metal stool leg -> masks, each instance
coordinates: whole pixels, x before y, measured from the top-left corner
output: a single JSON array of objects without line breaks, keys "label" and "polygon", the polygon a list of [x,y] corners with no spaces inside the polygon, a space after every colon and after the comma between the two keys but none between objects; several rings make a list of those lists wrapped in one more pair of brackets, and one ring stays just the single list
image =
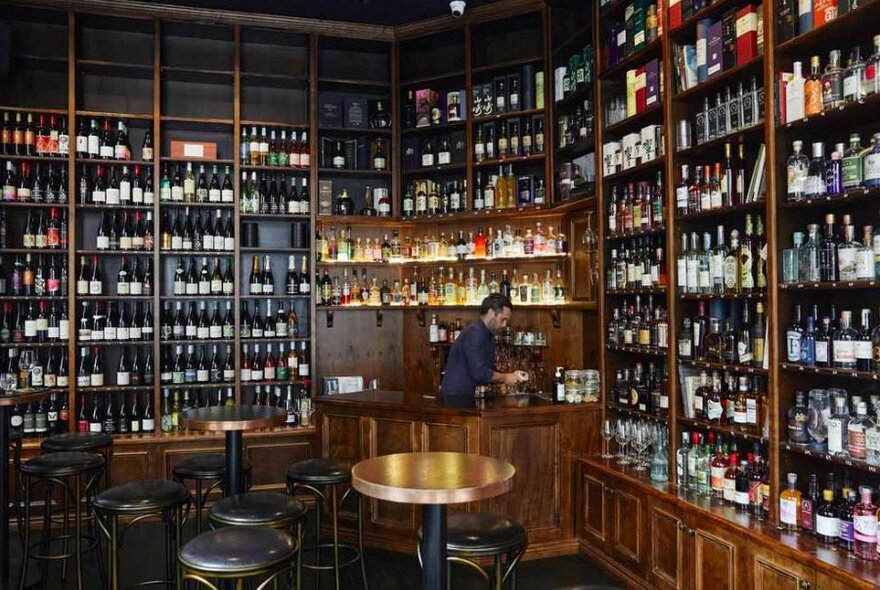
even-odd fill
[{"label": "metal stool leg", "polygon": [[358,534],[359,556],[360,566],[363,579],[364,590],[368,590],[368,582],[365,564],[365,554],[363,538],[363,530],[364,526],[363,521],[363,496],[359,493],[357,494],[358,508],[358,513],[357,517],[358,521]]},{"label": "metal stool leg", "polygon": [[[51,511],[52,495],[54,492],[54,485],[52,480],[47,480],[45,484],[45,500],[43,508],[43,520],[40,541],[39,555],[49,555],[51,544]],[[40,581],[40,588],[46,590],[48,583],[48,561],[39,561]]]},{"label": "metal stool leg", "polygon": [[77,586],[78,590],[83,590],[82,538],[82,495],[83,475],[77,475],[75,479],[75,488],[74,492],[75,508],[75,551],[77,582]]},{"label": "metal stool leg", "polygon": [[340,590],[340,578],[339,555],[338,524],[337,485],[331,485],[332,492],[331,495],[332,503],[331,507],[333,542],[334,576],[335,574],[335,586],[336,590]]},{"label": "metal stool leg", "polygon": [[[316,528],[315,535],[316,545],[320,545],[321,541],[321,514],[323,506],[323,502],[320,496],[316,496]],[[320,590],[321,578],[321,569],[315,569],[315,586],[316,590]],[[315,562],[316,566],[320,566],[321,560],[321,556],[320,547],[316,547],[315,551],[316,555],[316,560]]]},{"label": "metal stool leg", "polygon": [[23,478],[24,484],[24,493],[25,495],[23,508],[24,514],[23,545],[23,552],[19,579],[18,590],[24,590],[28,564],[30,557],[30,537],[31,519],[30,515],[31,497],[31,485],[28,477]]}]

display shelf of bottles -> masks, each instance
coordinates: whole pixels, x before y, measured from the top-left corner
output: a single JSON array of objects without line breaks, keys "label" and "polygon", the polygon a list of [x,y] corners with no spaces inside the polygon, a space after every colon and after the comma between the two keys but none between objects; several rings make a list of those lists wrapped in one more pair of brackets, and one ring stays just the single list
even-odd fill
[{"label": "display shelf of bottles", "polygon": [[[160,117],[162,123],[177,123],[202,127],[208,126],[227,127],[234,125],[233,119],[225,118],[197,117],[176,116],[164,115]],[[200,161],[206,163],[226,163],[225,161],[219,160],[207,160],[188,158],[171,158],[172,160],[181,161],[191,160],[196,161]]]},{"label": "display shelf of bottles", "polygon": [[[239,296],[233,295],[199,294],[193,294],[191,295],[183,294],[177,295],[164,295],[160,296],[160,301],[185,300],[209,300],[213,301],[215,300],[219,301],[224,300],[233,300]],[[134,298],[129,297],[125,297],[124,300],[129,300]],[[143,299],[152,299],[152,297],[147,297]],[[110,299],[116,299],[115,296]]]},{"label": "display shelf of bottles", "polygon": [[543,55],[536,55],[518,59],[508,60],[471,67],[472,74],[476,75],[513,69],[525,65],[543,62]]},{"label": "display shelf of bottles", "polygon": [[699,20],[724,12],[730,7],[740,4],[738,0],[716,0],[713,2],[709,2],[707,6],[695,12],[690,16],[682,21],[678,26],[669,30],[667,35],[671,38],[693,38],[696,34],[696,26]]},{"label": "display shelf of bottles", "polygon": [[[421,167],[405,170],[402,173],[403,176],[410,176],[422,174],[439,173],[453,171],[463,170],[467,168],[467,164],[463,163],[452,163],[450,164],[437,165],[426,167]],[[481,163],[474,166],[484,165]],[[497,165],[499,161],[495,161]]]},{"label": "display shelf of bottles", "polygon": [[861,202],[875,199],[880,197],[880,188],[867,189],[867,188],[849,190],[843,193],[829,195],[798,201],[787,201],[779,204],[780,208],[787,209],[811,209],[825,207],[839,203],[856,204]]},{"label": "display shelf of bottles", "polygon": [[630,131],[636,131],[653,120],[658,120],[662,118],[663,113],[662,100],[658,100],[658,104],[614,123],[605,126],[604,135],[606,138],[611,135],[623,135]]},{"label": "display shelf of bottles", "polygon": [[555,152],[560,159],[567,160],[572,160],[595,149],[595,143],[594,136],[591,135],[586,138],[580,140],[573,144],[564,147],[556,148]]},{"label": "display shelf of bottles", "polygon": [[664,155],[649,161],[638,164],[630,168],[622,170],[613,174],[604,176],[604,180],[609,181],[619,181],[625,178],[630,178],[634,176],[645,175],[657,169],[662,169],[665,159]]},{"label": "display shelf of bottles", "polygon": [[64,301],[68,298],[65,296],[49,296],[43,295],[39,296],[33,295],[4,295],[2,299],[5,301],[18,302],[40,302],[38,301],[59,302]]},{"label": "display shelf of bottles", "polygon": [[342,176],[384,177],[390,177],[393,173],[388,170],[369,170],[359,169],[343,168],[323,167],[318,169],[319,173],[322,174]]},{"label": "display shelf of bottles", "polygon": [[663,424],[667,423],[669,417],[647,412],[645,412],[632,407],[609,401],[606,405],[608,409],[636,418],[648,420]]},{"label": "display shelf of bottles", "polygon": [[90,203],[85,204],[77,203],[75,208],[78,210],[91,210],[100,211],[104,210],[115,211],[153,211],[153,205],[121,205],[123,204],[113,205]]},{"label": "display shelf of bottles", "polygon": [[422,85],[439,82],[456,80],[464,77],[466,73],[464,69],[460,69],[416,78],[412,78],[401,81],[401,85],[405,87],[410,87]]},{"label": "display shelf of bottles", "polygon": [[815,375],[822,375],[830,377],[839,377],[865,381],[880,381],[880,373],[869,371],[860,371],[851,369],[828,367],[822,367],[806,366],[795,363],[783,362],[779,365],[784,371],[801,373]]},{"label": "display shelf of bottles", "polygon": [[659,234],[664,234],[666,230],[666,226],[661,224],[642,229],[634,230],[630,232],[608,232],[605,236],[605,240],[623,240]]},{"label": "display shelf of bottles", "polygon": [[[171,163],[189,163],[209,166],[210,165],[219,165],[217,166],[227,165],[231,166],[235,163],[233,159],[209,159],[177,157],[165,156],[161,156],[160,161],[164,163],[166,162]],[[173,203],[179,203],[176,201],[162,201],[162,204]]]},{"label": "display shelf of bottles", "polygon": [[356,127],[332,127],[322,126],[318,128],[318,132],[327,132],[336,134],[359,135],[383,135],[388,136],[392,135],[392,128]]},{"label": "display shelf of bottles", "polygon": [[670,353],[668,348],[664,348],[645,346],[624,345],[612,344],[606,344],[605,348],[610,351],[614,352],[645,355],[656,356],[666,356]]},{"label": "display shelf of bottles", "polygon": [[419,127],[414,127],[401,130],[401,134],[406,135],[418,134],[428,132],[435,132],[433,133],[443,132],[444,130],[460,128],[465,126],[468,122],[467,120],[460,120],[458,121],[453,121],[438,125],[430,125]]},{"label": "display shelf of bottles", "polygon": [[[77,386],[76,389],[77,393],[82,394],[107,393],[117,393],[140,392],[153,391],[154,387],[153,385],[137,385],[139,386],[129,385],[122,386],[116,385],[106,385],[102,386]],[[215,388],[218,384],[214,384]]]},{"label": "display shelf of bottles", "polygon": [[[152,346],[153,339],[151,338],[147,340],[77,340],[77,346],[86,346],[90,347],[95,346]],[[202,341],[186,341],[187,344],[192,344]]]},{"label": "display shelf of bottles", "polygon": [[311,338],[301,337],[277,336],[273,337],[242,337],[242,343],[255,342],[292,342],[296,343],[303,342],[310,342]]},{"label": "display shelf of bottles", "polygon": [[824,110],[814,115],[807,116],[801,119],[777,125],[777,130],[783,131],[800,132],[827,130],[833,129],[836,131],[843,127],[853,128],[863,124],[866,117],[871,118],[880,106],[880,94],[872,94],[856,102],[847,102],[835,108]]},{"label": "display shelf of bottles", "polygon": [[503,158],[493,159],[489,159],[478,162],[474,162],[473,166],[476,168],[490,167],[502,165],[506,165],[529,162],[535,162],[544,160],[546,154],[542,153],[538,153],[525,156],[514,156]]},{"label": "display shelf of bottles", "polygon": [[160,387],[164,388],[185,390],[186,389],[221,389],[235,386],[234,385],[234,381],[222,381],[218,382],[202,382],[180,383],[162,383]]},{"label": "display shelf of bottles", "polygon": [[747,429],[734,427],[720,424],[708,421],[689,418],[679,416],[677,419],[679,423],[684,424],[692,428],[696,428],[708,431],[712,431],[727,434],[740,439],[756,442],[766,442],[767,438],[760,433],[753,429]]},{"label": "display shelf of bottles", "polygon": [[735,216],[744,213],[754,211],[761,211],[765,209],[766,205],[766,201],[753,201],[739,204],[735,206],[712,209],[676,216],[676,222],[685,222],[731,216]]},{"label": "display shelf of bottles", "polygon": [[4,342],[0,343],[0,349],[5,348],[49,348],[64,347],[68,346],[68,340],[63,341],[45,342]]},{"label": "display shelf of bottles", "polygon": [[781,450],[792,453],[822,460],[836,464],[875,474],[880,473],[880,465],[873,465],[864,460],[853,458],[847,455],[836,455],[823,450],[819,450],[807,445],[803,445],[793,444],[783,440],[779,445]]},{"label": "display shelf of bottles", "polygon": [[4,248],[3,253],[14,254],[64,254],[69,251],[68,249],[54,248]]},{"label": "display shelf of bottles", "polygon": [[299,167],[271,165],[246,165],[242,164],[239,168],[243,171],[250,172],[254,171],[275,172],[279,172],[284,174],[297,175],[295,174],[305,175],[309,174],[310,168],[308,167]]},{"label": "display shelf of bottles", "polygon": [[757,375],[768,375],[768,370],[763,368],[739,364],[731,364],[711,361],[680,359],[678,361],[681,365],[705,369],[725,371],[733,373]]},{"label": "display shelf of bottles", "polygon": [[585,100],[592,100],[593,92],[593,88],[591,84],[585,84],[582,88],[578,89],[559,100],[554,102],[554,108],[558,111],[565,110],[580,105]]},{"label": "display shelf of bottles", "polygon": [[673,94],[673,100],[684,101],[696,100],[714,91],[718,90],[724,85],[729,83],[739,77],[751,75],[761,72],[763,65],[763,55],[759,55],[744,63],[724,70],[691,88]]},{"label": "display shelf of bottles", "polygon": [[[477,310],[481,307],[477,304],[471,305],[433,305],[399,304],[383,305],[369,304],[365,305],[355,304],[334,306],[330,305],[323,305],[319,303],[315,308],[319,311],[380,311],[395,310],[420,312],[430,310]],[[596,310],[596,301],[566,301],[555,303],[542,304],[530,303],[515,303],[516,310],[562,310],[566,309],[585,310]]]},{"label": "display shelf of bottles", "polygon": [[284,87],[291,87],[306,88],[309,81],[308,77],[291,74],[256,72],[250,72],[240,71],[241,80],[247,83],[264,83],[264,85],[280,85]]},{"label": "display shelf of bottles", "polygon": [[665,294],[667,290],[665,286],[658,286],[656,287],[648,287],[632,289],[606,289],[606,294],[614,296],[623,295],[658,295]]},{"label": "display shelf of bottles", "polygon": [[600,70],[599,77],[603,79],[615,78],[652,57],[660,57],[661,40],[659,36],[654,40],[649,42],[641,49],[625,57],[613,65]]},{"label": "display shelf of bottles", "polygon": [[466,266],[494,265],[498,264],[563,261],[570,256],[566,253],[559,254],[547,254],[490,258],[481,258],[477,257],[461,259],[455,258],[417,259],[393,258],[389,260],[373,261],[351,261],[320,260],[315,263],[322,266],[358,267],[363,266],[396,267],[422,265],[455,266],[459,265]]},{"label": "display shelf of bottles", "polygon": [[[10,154],[0,154],[0,159],[7,160],[34,162],[40,162],[63,163],[66,161],[66,157],[54,156],[23,155]],[[95,163],[99,163],[96,160]]]},{"label": "display shelf of bottles", "polygon": [[310,251],[310,248],[281,247],[265,246],[259,246],[257,247],[240,247],[240,251],[243,253],[262,252],[296,253],[305,253]]},{"label": "display shelf of bottles", "polygon": [[253,387],[276,386],[297,384],[303,384],[303,379],[273,380],[265,380],[253,380],[240,382],[242,387]]},{"label": "display shelf of bottles", "polygon": [[257,295],[246,294],[238,296],[240,299],[249,300],[277,300],[300,299],[307,299],[312,296],[309,294],[296,293],[298,294],[281,294],[273,295],[263,294]]},{"label": "display shelf of bottles", "polygon": [[810,282],[778,283],[781,290],[797,291],[820,290],[836,290],[859,289],[871,289],[880,288],[880,279],[876,280],[838,281]]},{"label": "display shelf of bottles", "polygon": [[188,345],[211,344],[230,343],[230,338],[213,338],[197,339],[178,339],[174,340],[168,339],[159,340],[161,345],[182,345],[180,346]]},{"label": "display shelf of bottles", "polygon": [[83,255],[108,256],[139,256],[144,257],[153,255],[153,250],[121,250],[99,249],[77,249],[76,252]]},{"label": "display shelf of bottles", "polygon": [[27,201],[0,201],[0,207],[27,208],[63,208],[67,206],[67,203],[44,203],[42,202],[38,203]]},{"label": "display shelf of bottles", "polygon": [[232,209],[236,207],[235,203],[223,202],[198,202],[176,201],[160,201],[160,205],[163,207],[182,208],[186,207],[193,208],[222,209]]},{"label": "display shelf of bottles", "polygon": [[552,206],[532,205],[534,206],[499,209],[488,209],[467,211],[442,215],[429,215],[403,219],[398,222],[413,224],[433,224],[445,222],[464,221],[493,221],[523,217],[535,218],[535,216],[544,217],[559,216],[564,215],[565,211],[554,210]]},{"label": "display shelf of bottles", "polygon": [[[120,112],[110,112],[86,110],[76,110],[75,113],[77,118],[106,118],[130,120],[143,120],[152,121],[154,117],[153,114]],[[38,109],[42,112],[49,112],[44,109]],[[67,114],[66,110],[63,114]]]},{"label": "display shelf of bottles", "polygon": [[244,213],[240,214],[241,219],[246,220],[256,219],[263,220],[289,221],[294,220],[301,220],[306,221],[310,219],[310,215],[304,214],[276,213],[276,214]]},{"label": "display shelf of bottles", "polygon": [[[114,294],[112,295],[76,295],[76,300],[89,301],[152,301],[153,297],[151,296],[118,295]],[[175,296],[179,298],[184,296]]]},{"label": "display shelf of bottles", "polygon": [[775,46],[777,56],[803,52],[815,52],[820,45],[825,46],[848,42],[852,39],[854,30],[862,28],[871,28],[872,24],[880,24],[880,0],[866,0],[862,5],[843,14],[827,22],[823,25],[784,41]]},{"label": "display shelf of bottles", "polygon": [[308,124],[298,123],[292,123],[288,121],[267,120],[243,119],[239,123],[244,126],[255,126],[259,127],[263,126],[267,127],[286,128],[293,128],[299,131],[310,131],[310,127]]},{"label": "display shelf of bottles", "polygon": [[[153,165],[154,161],[111,159],[85,158],[76,158],[75,162],[77,166],[86,165],[117,166],[140,166],[144,167]],[[58,161],[58,158],[52,158],[53,161]]]},{"label": "display shelf of bottles", "polygon": [[478,123],[489,122],[501,119],[524,117],[543,113],[545,109],[537,108],[529,109],[514,111],[496,112],[492,114],[475,117],[469,120],[473,123]]},{"label": "display shelf of bottles", "polygon": [[742,300],[746,299],[753,300],[759,300],[764,301],[767,297],[767,293],[763,291],[761,292],[734,292],[712,293],[680,293],[676,296],[682,300],[704,301],[713,300]]},{"label": "display shelf of bottles", "polygon": [[358,86],[372,88],[385,89],[390,88],[391,84],[390,81],[373,80],[358,78],[323,77],[322,77],[318,77],[318,82],[319,86],[322,84],[330,85],[349,86]]},{"label": "display shelf of bottles", "polygon": [[396,228],[404,225],[411,220],[388,217],[357,215],[317,215],[316,218],[317,223],[327,226],[348,226],[392,227]]},{"label": "display shelf of bottles", "polygon": [[688,160],[692,158],[703,158],[723,152],[725,143],[732,143],[738,142],[749,144],[754,141],[759,142],[763,140],[764,134],[764,122],[760,121],[747,127],[742,127],[733,132],[702,143],[696,143],[688,148],[677,150],[675,153],[676,159],[683,160]]}]

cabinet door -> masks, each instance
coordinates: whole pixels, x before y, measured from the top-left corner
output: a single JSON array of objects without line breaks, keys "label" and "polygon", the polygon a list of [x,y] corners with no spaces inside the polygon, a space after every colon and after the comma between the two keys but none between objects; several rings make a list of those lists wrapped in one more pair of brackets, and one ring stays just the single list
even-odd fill
[{"label": "cabinet door", "polygon": [[780,556],[762,549],[756,549],[752,558],[754,590],[810,590],[815,584],[815,574],[813,570],[795,561]]},{"label": "cabinet door", "polygon": [[647,570],[648,580],[653,586],[662,590],[681,590],[687,587],[688,578],[686,570],[688,546],[688,527],[682,518],[681,509],[662,501],[651,498],[647,504],[648,517],[647,515],[648,561]]},{"label": "cabinet door", "polygon": [[692,538],[692,555],[691,566],[693,573],[693,590],[733,590],[747,588],[747,577],[745,573],[745,556],[744,545],[737,541],[737,532],[732,529],[727,529],[709,522],[702,522],[693,517],[688,533]]},{"label": "cabinet door", "polygon": [[814,587],[815,590],[852,590],[853,586],[845,582],[838,578],[836,578],[827,574],[817,572],[816,577],[816,583]]},{"label": "cabinet door", "polygon": [[603,480],[589,473],[583,473],[581,481],[582,490],[581,523],[581,536],[589,543],[602,550],[607,552],[607,545],[608,511],[606,507],[606,500],[610,491]]},{"label": "cabinet door", "polygon": [[611,507],[610,542],[614,558],[620,563],[631,568],[635,571],[641,573],[645,563],[644,549],[645,525],[644,492],[640,489],[614,481],[611,495]]}]

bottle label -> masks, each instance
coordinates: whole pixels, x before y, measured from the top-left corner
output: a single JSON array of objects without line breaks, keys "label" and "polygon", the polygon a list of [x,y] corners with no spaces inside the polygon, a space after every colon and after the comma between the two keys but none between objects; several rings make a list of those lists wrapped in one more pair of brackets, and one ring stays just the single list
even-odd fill
[{"label": "bottle label", "polygon": [[747,424],[753,425],[757,425],[757,400],[753,398],[748,398],[746,401],[746,420]]},{"label": "bottle label", "polygon": [[861,340],[855,342],[854,347],[855,358],[858,360],[870,360],[872,357],[872,342],[870,341]]},{"label": "bottle label", "polygon": [[735,491],[735,504],[742,505],[746,506],[750,504],[750,500],[749,493],[748,489],[745,491]]},{"label": "bottle label", "polygon": [[796,363],[800,361],[801,349],[800,345],[801,339],[801,333],[795,330],[791,330],[787,332],[786,342],[787,344],[787,362]]},{"label": "bottle label", "polygon": [[827,443],[829,453],[833,453],[834,454],[843,452],[845,446],[844,429],[844,425],[842,420],[837,418],[832,418],[827,421],[828,438]]},{"label": "bottle label", "polygon": [[732,479],[725,479],[723,485],[723,499],[728,502],[734,503],[736,499],[735,481]]},{"label": "bottle label", "polygon": [[721,419],[723,412],[723,407],[720,400],[711,400],[711,399],[707,401],[706,410],[706,416],[709,421]]},{"label": "bottle label", "polygon": [[833,359],[834,363],[849,364],[853,364],[856,362],[855,347],[855,341],[839,341],[835,340],[832,347],[833,353]]},{"label": "bottle label", "polygon": [[880,453],[880,428],[877,427],[867,430],[865,439],[866,450],[875,453]]},{"label": "bottle label", "polygon": [[859,423],[849,423],[847,430],[847,449],[850,456],[859,459],[864,459],[866,456],[866,433],[864,428]]},{"label": "bottle label", "polygon": [[798,525],[797,520],[797,502],[795,499],[785,498],[780,498],[780,521],[785,524],[796,526]]},{"label": "bottle label", "polygon": [[863,182],[867,183],[872,180],[872,184],[880,182],[880,153],[870,153],[865,156],[863,163],[864,166],[863,171]]},{"label": "bottle label", "polygon": [[820,341],[816,343],[816,348],[815,359],[818,364],[827,364],[829,360],[828,357],[828,341]]},{"label": "bottle label", "polygon": [[723,492],[724,488],[724,476],[726,472],[726,467],[720,466],[712,466],[710,470],[710,477],[711,489],[716,492]]},{"label": "bottle label", "polygon": [[860,541],[868,543],[875,543],[877,531],[877,518],[876,514],[870,514],[868,515],[854,515],[853,520],[854,537],[856,541]]},{"label": "bottle label", "polygon": [[839,519],[818,514],[816,520],[816,532],[818,535],[837,538],[840,532]]},{"label": "bottle label", "polygon": [[839,539],[844,542],[850,542],[854,541],[854,535],[853,522],[849,521],[845,521],[841,520],[839,523]]}]

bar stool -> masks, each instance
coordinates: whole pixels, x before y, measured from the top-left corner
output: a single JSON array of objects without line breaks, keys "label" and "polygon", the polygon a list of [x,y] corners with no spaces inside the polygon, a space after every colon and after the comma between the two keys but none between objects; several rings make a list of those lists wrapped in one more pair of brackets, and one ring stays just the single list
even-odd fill
[{"label": "bar stool", "polygon": [[[527,546],[527,533],[522,524],[514,520],[488,513],[455,512],[448,515],[447,522],[447,560],[449,571],[448,577],[451,586],[451,566],[453,562],[467,565],[478,572],[494,590],[502,590],[508,581],[510,590],[516,590],[516,567],[524,554]],[[492,557],[494,562],[493,575],[477,562],[477,558]],[[421,563],[421,554],[419,549],[419,559]],[[420,528],[419,538],[423,533]]]},{"label": "bar stool", "polygon": [[[229,496],[213,504],[207,513],[211,526],[254,526],[277,529],[286,531],[294,536],[298,552],[302,544],[302,522],[307,511],[306,506],[298,499],[285,494],[268,492],[250,492],[241,495]],[[296,580],[295,589],[301,589],[301,559],[297,559]]]},{"label": "bar stool", "polygon": [[[139,480],[118,485],[99,494],[94,503],[95,513],[98,523],[108,540],[108,575],[111,590],[119,590],[119,551],[124,534],[134,525],[140,521],[152,516],[161,515],[166,527],[166,538],[165,579],[142,582],[136,585],[159,584],[177,588],[179,577],[175,575],[177,550],[183,523],[182,509],[189,501],[189,493],[182,484],[165,480]],[[132,518],[119,532],[119,517]]]},{"label": "bar stool", "polygon": [[292,535],[277,529],[249,526],[222,528],[206,532],[187,542],[180,553],[178,559],[183,583],[191,581],[202,587],[219,590],[219,586],[209,580],[214,579],[234,581],[236,590],[242,590],[245,581],[262,576],[267,576],[254,590],[264,590],[290,570],[291,561],[295,558],[297,547]]},{"label": "bar stool", "polygon": [[[300,553],[315,551],[316,559],[314,564],[301,563],[301,567],[317,571],[316,576],[316,587],[320,588],[320,571],[333,570],[335,575],[335,589],[340,590],[340,569],[359,562],[362,576],[364,589],[368,590],[363,544],[363,503],[362,496],[350,486],[339,498],[337,486],[351,483],[352,462],[336,458],[304,460],[289,467],[286,473],[288,492],[292,497],[298,488],[304,488],[314,495],[316,502],[316,522],[315,545],[302,547]],[[358,547],[340,544],[338,537],[338,510],[352,494],[357,498]],[[333,543],[320,543],[321,521],[321,513],[324,503],[329,503],[332,522]],[[333,551],[333,565],[327,566],[320,565],[320,551],[331,547]],[[339,549],[351,551],[353,555],[349,560],[339,563]],[[323,489],[330,486],[329,498]]]},{"label": "bar stool", "polygon": [[[173,481],[186,485],[186,480],[192,480],[196,483],[193,495],[195,503],[195,518],[197,535],[202,533],[202,513],[207,503],[210,493],[223,484],[226,472],[225,461],[225,455],[221,453],[206,453],[188,457],[175,464],[172,470],[172,477]],[[250,479],[251,464],[245,459],[243,465],[246,487]]]},{"label": "bar stool", "polygon": [[15,514],[16,521],[21,529],[21,496],[20,471],[22,451],[22,434],[20,430],[16,429],[11,429],[9,433],[9,454],[13,468],[13,479],[12,483],[13,487],[12,496],[10,502],[11,511]]},{"label": "bar stool", "polygon": [[[97,539],[94,534],[88,537],[91,542],[87,547],[83,547],[84,507],[88,513],[105,463],[104,458],[99,454],[78,452],[58,452],[34,457],[21,464],[19,472],[24,493],[22,535],[23,555],[18,587],[22,590],[25,585],[27,569],[30,559],[43,563],[43,576],[45,581],[48,564],[52,561],[62,561],[64,565],[62,578],[66,578],[66,564],[68,559],[74,558],[76,566],[76,588],[83,590],[82,554],[97,547]],[[31,534],[31,518],[32,494],[40,485],[45,488],[42,530],[39,551],[32,551]],[[58,535],[52,535],[52,497],[57,487],[61,489],[63,509],[62,532]],[[60,540],[64,545],[60,553],[51,553],[51,544]],[[71,534],[69,509],[71,500],[73,508],[73,534]],[[72,553],[68,548],[68,542],[74,543]]]},{"label": "bar stool", "polygon": [[81,432],[70,432],[51,436],[41,442],[41,449],[44,453],[67,452],[81,452],[101,454],[105,460],[105,489],[111,487],[111,471],[113,451],[113,440],[111,436],[105,433]]}]

